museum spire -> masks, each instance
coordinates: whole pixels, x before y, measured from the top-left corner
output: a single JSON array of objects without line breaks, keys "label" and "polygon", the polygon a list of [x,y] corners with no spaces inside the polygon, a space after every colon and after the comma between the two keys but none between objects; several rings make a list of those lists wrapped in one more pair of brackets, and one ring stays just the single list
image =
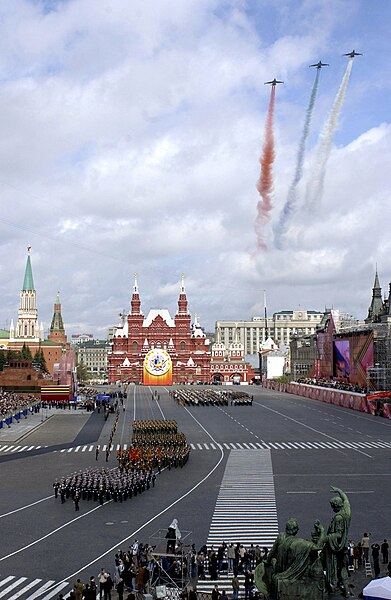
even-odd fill
[{"label": "museum spire", "polygon": [[184,278],[184,274],[182,272],[180,293],[178,301],[178,315],[187,315],[188,313],[188,303],[186,294]]},{"label": "museum spire", "polygon": [[141,301],[140,303],[138,284],[137,277],[137,273],[134,273],[134,279],[133,292],[131,302],[131,314],[134,315],[141,315]]}]

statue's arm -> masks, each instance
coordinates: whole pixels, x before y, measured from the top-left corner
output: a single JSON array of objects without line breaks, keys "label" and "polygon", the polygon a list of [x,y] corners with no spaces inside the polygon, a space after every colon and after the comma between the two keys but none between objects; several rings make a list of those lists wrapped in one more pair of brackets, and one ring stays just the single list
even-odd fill
[{"label": "statue's arm", "polygon": [[319,520],[316,520],[314,524],[315,530],[317,531],[318,535],[318,541],[314,544],[314,548],[315,550],[319,550],[323,549],[323,547],[327,540],[327,536],[325,533],[324,527],[323,526]]},{"label": "statue's arm", "polygon": [[349,507],[350,509],[350,503],[348,498],[344,491],[337,487],[331,487],[331,492],[336,492],[344,502],[344,507]]}]

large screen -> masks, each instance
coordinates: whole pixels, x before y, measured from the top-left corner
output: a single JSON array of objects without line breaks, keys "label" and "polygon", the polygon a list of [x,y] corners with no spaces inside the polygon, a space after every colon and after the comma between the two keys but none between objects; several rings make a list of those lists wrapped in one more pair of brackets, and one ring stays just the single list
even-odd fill
[{"label": "large screen", "polygon": [[367,332],[355,332],[343,339],[334,340],[333,346],[334,352],[333,369],[333,373],[336,378],[355,384],[362,386],[366,386],[366,374],[367,368],[374,365],[374,355],[373,332],[369,331]]},{"label": "large screen", "polygon": [[350,381],[350,351],[349,340],[335,340],[334,343],[334,375],[337,379],[341,379],[346,381]]}]

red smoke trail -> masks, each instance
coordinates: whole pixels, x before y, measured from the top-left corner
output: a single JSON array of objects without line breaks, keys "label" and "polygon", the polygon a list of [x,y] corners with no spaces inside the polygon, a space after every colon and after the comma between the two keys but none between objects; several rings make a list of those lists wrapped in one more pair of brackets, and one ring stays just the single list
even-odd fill
[{"label": "red smoke trail", "polygon": [[273,181],[272,168],[275,156],[274,147],[273,121],[275,98],[275,86],[272,86],[266,123],[265,128],[265,139],[263,147],[262,156],[260,157],[261,173],[256,187],[261,197],[257,204],[257,215],[255,223],[255,229],[257,237],[257,245],[260,250],[268,250],[264,239],[264,234],[263,230],[265,225],[270,219],[270,212],[272,208],[272,201],[271,197],[273,189]]}]

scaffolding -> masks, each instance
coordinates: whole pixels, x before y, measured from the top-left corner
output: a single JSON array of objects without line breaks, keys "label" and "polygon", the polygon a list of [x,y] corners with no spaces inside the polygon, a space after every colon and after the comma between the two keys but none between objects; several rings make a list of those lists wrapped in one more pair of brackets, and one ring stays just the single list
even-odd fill
[{"label": "scaffolding", "polygon": [[[339,324],[338,330],[333,335],[333,342],[346,338],[350,340],[352,354],[351,359],[358,356],[361,344],[359,336],[368,336],[373,332],[373,366],[366,367],[366,373],[362,373],[359,385],[366,386],[369,391],[391,391],[391,323],[385,322],[377,323],[350,322],[346,320]],[[291,372],[294,379],[316,375],[316,364],[321,359],[317,345],[317,335],[323,332],[316,332],[318,334],[298,337],[292,336],[290,345],[291,355]],[[323,376],[333,377],[333,362],[331,357],[328,364],[329,372]]]},{"label": "scaffolding", "polygon": [[175,541],[175,551],[173,552],[168,548],[166,535],[168,529],[158,529],[149,539],[149,544],[153,549],[154,567],[151,574],[150,581],[150,588],[155,590],[155,597],[160,598],[168,598],[175,599],[180,597],[180,592],[190,585],[190,576],[192,545],[192,532],[181,530],[181,539]]},{"label": "scaffolding", "polygon": [[367,387],[369,391],[391,391],[391,327],[389,323],[375,323],[371,325],[374,335],[374,366],[367,369]]}]

